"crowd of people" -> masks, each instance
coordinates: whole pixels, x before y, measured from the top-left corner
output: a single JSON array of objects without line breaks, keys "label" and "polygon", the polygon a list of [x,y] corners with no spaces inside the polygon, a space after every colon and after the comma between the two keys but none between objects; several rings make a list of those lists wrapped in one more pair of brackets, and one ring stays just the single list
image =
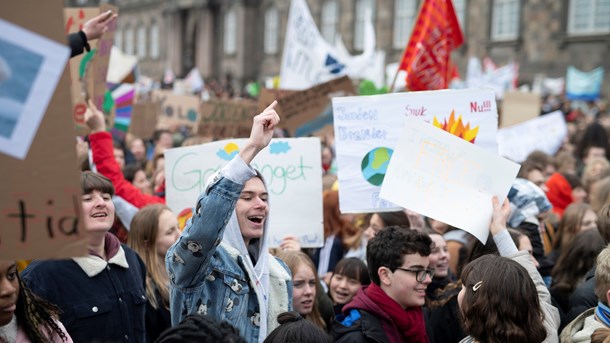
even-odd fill
[{"label": "crowd of people", "polygon": [[[209,179],[203,192],[193,202],[191,218],[183,222],[165,205],[164,151],[173,147],[211,141],[216,137],[184,137],[181,131],[158,130],[152,138],[130,136],[120,143],[107,130],[104,114],[91,103],[84,119],[91,133],[77,144],[82,192],[81,205],[89,255],[65,260],[36,260],[20,271],[16,261],[0,261],[0,342],[481,342],[609,342],[610,332],[610,146],[607,108],[600,106],[588,112],[552,97],[545,98],[542,114],[562,109],[568,122],[569,135],[554,157],[536,150],[527,157],[506,199],[489,198],[493,210],[488,239],[484,244],[466,232],[409,210],[345,215],[339,211],[333,138],[327,136],[322,147],[324,247],[313,249],[302,248],[297,238],[288,235],[278,248],[269,248],[267,224],[271,207],[265,179],[250,163],[279,132],[280,118],[273,103],[254,118],[249,139],[233,159]],[[90,25],[69,41],[80,46],[104,31],[103,25]],[[116,17],[106,12],[95,19],[101,23]]]}]

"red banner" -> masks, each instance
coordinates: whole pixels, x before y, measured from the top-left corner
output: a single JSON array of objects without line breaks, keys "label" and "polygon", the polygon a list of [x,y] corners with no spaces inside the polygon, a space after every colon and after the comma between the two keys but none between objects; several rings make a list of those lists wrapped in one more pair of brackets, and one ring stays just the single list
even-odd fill
[{"label": "red banner", "polygon": [[444,89],[448,87],[449,82],[454,72],[450,58],[451,51],[460,46],[464,40],[451,0],[425,0],[422,6],[406,49],[398,69],[407,71],[407,87],[411,91]]}]

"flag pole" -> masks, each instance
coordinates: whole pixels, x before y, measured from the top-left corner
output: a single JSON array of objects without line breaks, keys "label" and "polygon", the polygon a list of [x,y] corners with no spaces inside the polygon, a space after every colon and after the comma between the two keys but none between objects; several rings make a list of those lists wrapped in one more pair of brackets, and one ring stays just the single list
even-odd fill
[{"label": "flag pole", "polygon": [[[407,49],[412,36],[416,25],[420,16],[423,5],[423,3],[428,0],[424,0],[420,1],[419,6],[415,20],[412,26],[411,33],[406,45],[402,52],[401,57],[401,62]],[[393,93],[398,74],[400,70],[400,61],[399,64],[394,76],[393,79],[392,83],[390,87],[389,93]]]}]

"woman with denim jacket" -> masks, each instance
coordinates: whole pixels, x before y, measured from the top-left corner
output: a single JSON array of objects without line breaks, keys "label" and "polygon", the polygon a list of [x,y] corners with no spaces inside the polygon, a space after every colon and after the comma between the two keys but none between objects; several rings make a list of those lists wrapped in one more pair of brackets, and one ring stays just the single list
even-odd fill
[{"label": "woman with denim jacket", "polygon": [[292,309],[292,288],[290,271],[282,262],[269,254],[266,236],[266,225],[269,210],[267,190],[260,174],[249,165],[256,155],[270,143],[275,125],[279,122],[274,103],[254,118],[250,138],[239,154],[227,165],[211,178],[204,192],[197,201],[194,214],[178,240],[169,250],[166,256],[166,264],[170,280],[170,305],[172,324],[176,325],[189,314],[196,313],[208,315],[218,320],[224,320],[236,327],[248,342],[263,342],[268,333],[278,326],[277,315]]}]

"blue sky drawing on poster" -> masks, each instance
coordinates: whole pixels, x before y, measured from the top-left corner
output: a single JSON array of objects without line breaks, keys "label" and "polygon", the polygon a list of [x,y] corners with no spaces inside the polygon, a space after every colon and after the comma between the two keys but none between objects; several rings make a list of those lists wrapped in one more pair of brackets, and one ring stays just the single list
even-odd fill
[{"label": "blue sky drawing on poster", "polygon": [[39,54],[33,52],[0,38],[0,136],[7,138],[11,138],[14,130],[23,113],[23,105],[27,100],[44,58]]}]

